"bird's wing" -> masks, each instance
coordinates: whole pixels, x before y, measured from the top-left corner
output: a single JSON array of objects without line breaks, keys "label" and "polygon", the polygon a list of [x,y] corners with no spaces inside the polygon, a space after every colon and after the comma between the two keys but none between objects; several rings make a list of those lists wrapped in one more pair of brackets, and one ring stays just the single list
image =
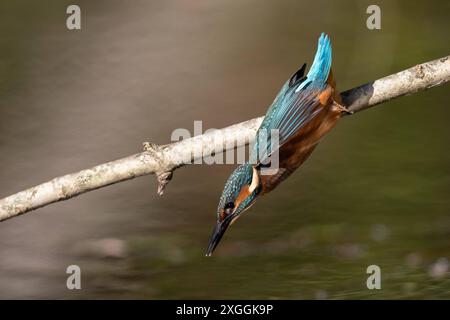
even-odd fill
[{"label": "bird's wing", "polygon": [[[274,112],[280,107],[282,101],[285,97],[288,92],[299,85],[306,80],[306,76],[304,74],[306,67],[306,63],[304,63],[301,68],[300,68],[290,77],[288,81],[286,81],[275,98],[272,104],[267,111],[266,117]],[[262,128],[267,122],[265,119],[261,125]]]},{"label": "bird's wing", "polygon": [[287,105],[283,108],[280,108],[280,112],[276,116],[271,124],[271,129],[279,129],[279,142],[280,146],[286,142],[290,138],[299,130],[313,119],[321,109],[320,106],[320,102],[318,96],[320,91],[316,89],[310,89],[306,88],[299,92],[298,96],[292,98],[287,101]]},{"label": "bird's wing", "polygon": [[[322,34],[318,42],[318,47],[313,64],[306,77],[303,76],[305,65],[292,76],[283,86],[266,115],[256,135],[255,148],[254,146],[252,160],[255,163],[265,163],[270,154],[281,146],[303,127],[309,123],[320,111],[323,104],[323,96],[328,96],[328,87],[327,80],[329,76],[331,67],[331,45],[329,37],[325,34]],[[279,146],[272,147],[273,143],[272,138],[272,133],[278,133]]]},{"label": "bird's wing", "polygon": [[[274,108],[266,116],[256,135],[256,141],[254,151],[258,157],[256,163],[261,163],[265,164],[272,153],[278,149],[292,137],[302,128],[308,124],[322,109],[322,105],[319,96],[323,91],[316,88],[310,88],[307,84],[298,92],[294,92],[295,88],[289,90],[285,98],[279,101],[280,105]],[[278,147],[275,143],[276,135],[278,135]]]}]

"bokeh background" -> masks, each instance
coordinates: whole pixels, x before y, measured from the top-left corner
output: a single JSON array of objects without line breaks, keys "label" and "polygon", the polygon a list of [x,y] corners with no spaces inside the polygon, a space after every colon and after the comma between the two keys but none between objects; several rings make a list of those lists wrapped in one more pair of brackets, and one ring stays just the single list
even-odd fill
[{"label": "bokeh background", "polygon": [[[215,218],[215,208],[225,180],[234,167],[230,165],[194,166],[178,169],[163,198],[156,195],[156,180],[150,176],[121,183],[0,223],[0,298],[122,298],[307,299],[450,298],[449,260],[450,240],[450,164],[449,87],[444,86],[399,99],[344,119],[316,150],[304,166],[274,192],[262,198],[227,233],[213,258],[203,257]],[[38,1],[8,0],[0,3],[0,198],[64,174],[141,151],[141,142],[168,143],[173,128],[193,129],[193,120],[202,120],[205,128],[219,128],[264,114],[283,82],[304,62],[311,63],[320,31],[330,33],[333,43],[333,66],[339,89],[344,90],[449,53],[449,1],[406,0],[402,1],[270,1],[248,0],[218,1],[116,0],[76,1],[46,0]],[[82,31],[66,30],[66,6],[76,3],[82,8]],[[82,290],[69,291],[66,287],[66,266],[78,264],[82,271]],[[382,30],[366,29],[366,7],[377,3],[382,9]],[[366,267],[373,264],[381,266],[382,290],[366,289]]]}]

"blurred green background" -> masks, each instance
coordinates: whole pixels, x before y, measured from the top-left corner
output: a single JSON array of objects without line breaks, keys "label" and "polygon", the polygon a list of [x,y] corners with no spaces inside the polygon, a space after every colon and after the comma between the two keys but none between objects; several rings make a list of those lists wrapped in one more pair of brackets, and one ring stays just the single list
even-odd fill
[{"label": "blurred green background", "polygon": [[[215,219],[216,203],[233,165],[193,166],[178,169],[163,198],[156,195],[155,177],[145,177],[112,186],[0,223],[0,298],[104,298],[309,299],[450,298],[449,260],[450,240],[450,164],[449,87],[444,86],[386,103],[342,120],[317,149],[303,167],[275,191],[259,200],[227,233],[213,258],[203,257]],[[329,32],[333,43],[333,66],[339,89],[344,90],[423,62],[449,55],[449,1],[262,1],[254,0],[212,1],[118,1],[76,1],[82,12],[82,31],[66,30],[66,7],[74,1],[36,1],[8,0],[0,3],[0,198],[58,176],[141,151],[141,142],[168,143],[173,128],[193,129],[193,120],[202,120],[204,129],[222,127],[264,114],[282,84],[303,62],[311,64],[320,32]],[[66,266],[78,264],[82,271],[82,291],[69,291],[66,287]],[[381,6],[382,30],[366,29],[366,7],[372,3]],[[381,266],[382,290],[366,289],[366,267],[373,264]]]}]

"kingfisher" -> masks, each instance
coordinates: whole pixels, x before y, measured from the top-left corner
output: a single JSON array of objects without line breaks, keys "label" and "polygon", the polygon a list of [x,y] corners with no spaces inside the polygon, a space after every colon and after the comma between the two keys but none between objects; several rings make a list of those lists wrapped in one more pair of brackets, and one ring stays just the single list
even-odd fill
[{"label": "kingfisher", "polygon": [[[226,182],[217,209],[217,220],[205,256],[211,256],[228,227],[238,219],[242,213],[252,206],[259,197],[275,189],[279,184],[293,173],[311,154],[325,134],[331,130],[342,116],[352,113],[342,103],[334,81],[331,69],[332,57],[332,50],[330,38],[327,34],[322,33],[318,41],[318,47],[312,65],[305,77],[306,63],[294,73],[285,83],[269,108],[257,132],[250,160],[235,169]],[[275,153],[278,157],[277,170],[264,170],[272,163]],[[276,131],[278,144],[269,133]]]}]

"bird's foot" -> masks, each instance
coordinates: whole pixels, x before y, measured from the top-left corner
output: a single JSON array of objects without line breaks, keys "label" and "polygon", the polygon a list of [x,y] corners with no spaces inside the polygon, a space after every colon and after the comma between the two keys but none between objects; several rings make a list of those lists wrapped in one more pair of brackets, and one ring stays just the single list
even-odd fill
[{"label": "bird's foot", "polygon": [[340,113],[342,116],[351,115],[355,112],[348,109],[348,108],[340,104],[335,101],[333,101],[333,109]]}]

